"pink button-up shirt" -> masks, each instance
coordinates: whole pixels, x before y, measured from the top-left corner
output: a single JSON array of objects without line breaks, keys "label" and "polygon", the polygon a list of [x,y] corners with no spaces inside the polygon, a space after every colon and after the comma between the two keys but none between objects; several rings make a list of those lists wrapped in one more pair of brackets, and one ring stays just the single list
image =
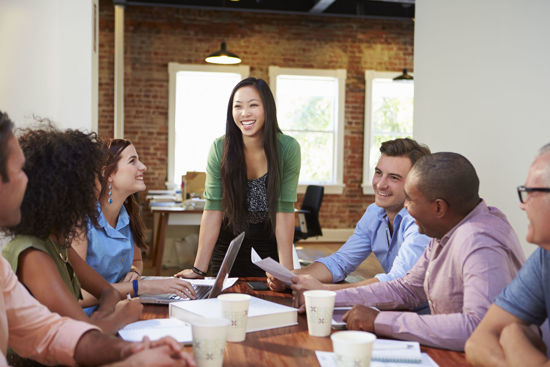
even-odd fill
[{"label": "pink button-up shirt", "polygon": [[488,207],[483,200],[460,222],[439,240],[433,238],[425,252],[412,269],[404,277],[391,281],[337,291],[336,302],[338,306],[361,304],[377,307],[382,310],[411,309],[427,301],[432,313],[428,315],[420,315],[413,312],[394,311],[394,312],[381,311],[375,319],[375,330],[377,334],[407,340],[415,340],[426,345],[456,350],[463,350],[466,340],[478,324],[497,295],[515,276],[525,259],[521,246],[515,233],[502,212],[495,208]]},{"label": "pink button-up shirt", "polygon": [[10,266],[4,258],[0,256],[0,366],[7,366],[6,353],[8,345],[22,357],[31,358],[45,364],[52,364],[75,365],[74,354],[75,348],[82,335],[86,332],[97,327],[86,323],[70,319],[51,312],[28,293],[26,289],[17,279]]}]

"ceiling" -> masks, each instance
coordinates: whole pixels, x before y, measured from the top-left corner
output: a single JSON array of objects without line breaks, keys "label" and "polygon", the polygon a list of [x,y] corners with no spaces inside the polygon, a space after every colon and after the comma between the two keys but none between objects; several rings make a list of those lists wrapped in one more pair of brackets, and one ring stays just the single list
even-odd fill
[{"label": "ceiling", "polygon": [[393,19],[414,19],[415,0],[382,0],[378,1],[364,0],[241,0],[237,1],[227,0],[113,0],[114,4],[129,6],[150,6],[173,7],[231,11],[256,12],[328,16]]}]

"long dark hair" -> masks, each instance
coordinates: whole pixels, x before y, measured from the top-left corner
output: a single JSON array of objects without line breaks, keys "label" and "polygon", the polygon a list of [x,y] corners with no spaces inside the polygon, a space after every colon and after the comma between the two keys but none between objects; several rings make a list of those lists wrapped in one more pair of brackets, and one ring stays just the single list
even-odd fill
[{"label": "long dark hair", "polygon": [[59,245],[68,245],[79,231],[86,231],[88,218],[97,225],[97,198],[96,179],[101,180],[101,171],[104,161],[102,145],[95,133],[86,133],[76,130],[59,131],[51,125],[36,130],[28,129],[18,138],[26,159],[23,169],[28,177],[28,183],[21,207],[22,220],[19,224],[8,229],[10,234],[31,235],[45,240],[52,233],[65,242]]},{"label": "long dark hair", "polygon": [[[117,172],[117,167],[121,157],[121,153],[130,145],[132,144],[129,140],[123,139],[111,139],[105,144],[106,162],[103,171],[104,180],[102,183],[100,198],[107,194],[108,188],[108,177]],[[134,195],[131,195],[125,200],[124,205],[130,217],[130,227],[135,242],[138,247],[142,249],[146,249],[147,245],[145,242],[145,227],[141,215],[139,205]]]},{"label": "long dark hair", "polygon": [[250,86],[255,88],[259,93],[263,103],[265,118],[263,130],[263,146],[268,165],[267,189],[269,213],[271,228],[275,228],[278,192],[280,187],[280,180],[278,146],[277,134],[281,132],[277,120],[275,100],[269,87],[264,80],[250,77],[239,82],[234,88],[229,99],[227,111],[226,130],[221,168],[221,174],[223,190],[222,205],[228,226],[235,234],[245,229],[248,214],[247,201],[247,174],[242,134],[240,130],[236,125],[232,114],[234,95],[240,88]]}]

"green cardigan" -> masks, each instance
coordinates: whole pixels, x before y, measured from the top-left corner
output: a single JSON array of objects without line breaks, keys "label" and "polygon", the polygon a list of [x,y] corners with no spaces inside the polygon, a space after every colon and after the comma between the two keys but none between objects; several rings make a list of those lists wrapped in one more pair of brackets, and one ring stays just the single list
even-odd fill
[{"label": "green cardigan", "polygon": [[[65,284],[76,299],[81,299],[81,287],[77,277],[69,261],[65,262],[50,239],[42,239],[32,236],[22,235],[18,235],[2,248],[2,254],[10,264],[14,272],[17,273],[18,262],[20,254],[27,249],[31,248],[39,250],[49,255],[55,264],[62,279]],[[56,245],[58,249],[62,250],[64,252],[63,256],[67,259],[67,249],[59,245]]]},{"label": "green cardigan", "polygon": [[[278,195],[278,212],[294,212],[294,204],[297,199],[297,188],[301,163],[300,145],[293,137],[279,133],[277,137],[279,145],[279,167],[282,174],[281,181],[281,189]],[[211,147],[208,158],[206,173],[205,191],[204,196],[206,200],[205,210],[222,210],[222,190],[223,192],[220,169],[223,153],[224,137],[220,137],[215,140]]]}]

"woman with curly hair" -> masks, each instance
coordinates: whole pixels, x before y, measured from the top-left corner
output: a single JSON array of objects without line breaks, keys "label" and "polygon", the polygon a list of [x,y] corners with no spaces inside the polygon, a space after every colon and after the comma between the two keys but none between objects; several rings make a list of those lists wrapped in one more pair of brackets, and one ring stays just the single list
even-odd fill
[{"label": "woman with curly hair", "polygon": [[252,245],[260,256],[278,259],[283,266],[293,270],[292,246],[294,230],[294,203],[297,198],[296,192],[300,167],[300,146],[295,139],[282,133],[278,126],[275,102],[270,89],[264,80],[251,77],[243,80],[234,87],[228,103],[225,136],[215,140],[211,148],[208,159],[205,192],[206,203],[200,226],[198,252],[192,269],[186,269],[175,275],[187,278],[199,278],[205,275],[210,267],[211,274],[217,273],[230,242],[238,233],[245,231],[246,235],[231,271],[231,276],[265,276],[265,272],[250,262]]},{"label": "woman with curly hair", "polygon": [[[87,236],[81,236],[73,242],[72,246],[79,255],[122,294],[130,294],[135,297],[142,293],[152,294],[175,293],[182,297],[194,297],[195,293],[190,283],[178,278],[141,280],[141,273],[143,269],[141,250],[146,248],[144,232],[144,225],[140,215],[140,210],[134,194],[145,190],[144,173],[147,168],[140,160],[135,148],[129,140],[121,139],[112,139],[104,147],[106,155],[106,162],[103,169],[104,181],[102,185],[97,208],[99,213],[97,225],[89,218]],[[87,306],[98,303],[96,299],[85,293],[83,305]],[[86,313],[92,312],[94,308],[85,309]]]},{"label": "woman with curly hair", "polygon": [[[31,294],[52,311],[68,317],[93,323],[107,333],[114,333],[128,323],[139,319],[142,307],[138,300],[121,300],[123,296],[78,256],[68,256],[73,250],[69,247],[77,234],[86,230],[87,218],[97,224],[97,213],[96,204],[104,156],[101,145],[95,133],[86,134],[76,130],[61,131],[49,127],[36,130],[26,130],[18,140],[26,158],[23,169],[28,177],[28,184],[21,207],[21,223],[7,230],[16,237],[2,248],[2,253]],[[89,318],[83,311],[78,301],[81,297],[81,286],[100,300],[98,310]]]}]

